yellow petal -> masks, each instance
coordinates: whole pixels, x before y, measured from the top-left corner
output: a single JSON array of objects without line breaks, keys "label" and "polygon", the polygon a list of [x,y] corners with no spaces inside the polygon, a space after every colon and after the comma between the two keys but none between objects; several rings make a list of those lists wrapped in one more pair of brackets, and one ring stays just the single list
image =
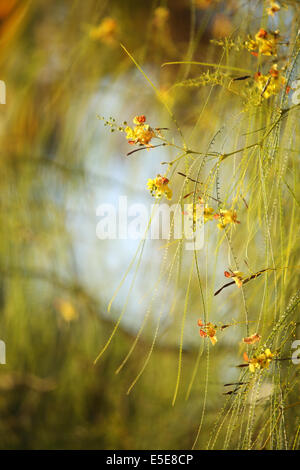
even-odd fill
[{"label": "yellow petal", "polygon": [[210,336],[210,339],[212,343],[212,345],[215,345],[218,340],[217,340],[216,336]]}]

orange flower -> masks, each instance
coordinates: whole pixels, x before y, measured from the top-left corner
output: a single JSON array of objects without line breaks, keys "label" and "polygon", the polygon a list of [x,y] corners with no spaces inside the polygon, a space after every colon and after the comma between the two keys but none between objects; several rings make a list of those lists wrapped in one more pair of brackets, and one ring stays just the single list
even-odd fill
[{"label": "orange flower", "polygon": [[125,128],[126,136],[128,143],[132,144],[132,145],[136,144],[143,145],[147,147],[151,147],[150,141],[155,137],[155,133],[153,129],[147,124],[145,124],[146,118],[144,115],[134,116],[133,122],[135,125],[134,129],[128,126]]},{"label": "orange flower", "polygon": [[146,117],[145,115],[141,115],[139,116],[135,116],[133,120],[133,123],[137,125],[142,124],[146,122]]},{"label": "orange flower", "polygon": [[206,337],[208,336],[213,346],[214,345],[215,345],[217,341],[216,334],[216,326],[209,322],[207,324],[203,324],[202,320],[199,319],[198,322],[198,326],[203,328],[200,328],[199,333],[201,337]]},{"label": "orange flower", "polygon": [[247,337],[243,338],[243,342],[250,345],[254,344],[260,340],[261,338],[261,336],[257,333],[254,334],[249,337]]},{"label": "orange flower", "polygon": [[254,76],[255,84],[257,89],[261,92],[261,96],[266,99],[273,95],[278,94],[286,83],[286,79],[282,75],[278,68],[277,64],[274,64],[267,75],[263,75],[261,72],[257,72]]},{"label": "orange flower", "polygon": [[268,368],[275,354],[271,353],[270,349],[266,349],[264,352],[258,355],[254,355],[250,360],[246,352],[245,351],[243,355],[245,362],[249,363],[249,368],[250,372],[254,373],[256,369],[264,369]]},{"label": "orange flower", "polygon": [[256,56],[260,54],[268,56],[277,56],[277,44],[280,36],[278,31],[268,33],[265,29],[261,28],[256,34],[254,40],[250,36],[245,43],[245,47],[251,52],[251,54]]},{"label": "orange flower", "polygon": [[231,224],[240,224],[240,221],[237,220],[237,212],[234,210],[228,210],[220,209],[220,213],[216,213],[214,216],[215,219],[219,219],[222,221],[217,225],[220,230],[224,229],[226,225]]},{"label": "orange flower", "polygon": [[243,278],[244,274],[242,272],[236,271],[230,271],[232,272],[225,271],[224,273],[225,277],[230,278],[232,278],[236,283],[238,287],[241,287],[243,283]]},{"label": "orange flower", "polygon": [[147,186],[152,196],[154,196],[156,199],[160,199],[164,194],[169,201],[172,197],[172,192],[171,188],[167,185],[169,184],[169,179],[165,177],[158,174],[156,178],[152,179],[148,179]]},{"label": "orange flower", "polygon": [[256,38],[262,39],[266,39],[266,38],[268,34],[266,30],[262,28],[261,28],[256,35]]}]

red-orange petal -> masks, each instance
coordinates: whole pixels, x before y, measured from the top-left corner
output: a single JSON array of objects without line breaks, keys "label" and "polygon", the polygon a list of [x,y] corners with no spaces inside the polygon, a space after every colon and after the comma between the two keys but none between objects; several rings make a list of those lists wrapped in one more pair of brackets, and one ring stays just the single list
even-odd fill
[{"label": "red-orange petal", "polygon": [[251,345],[256,343],[257,342],[261,339],[261,336],[258,334],[256,333],[252,335],[253,336],[243,338],[243,342],[247,344],[250,344]]},{"label": "red-orange petal", "polygon": [[245,362],[249,362],[249,358],[246,352],[243,353],[243,357],[245,361]]},{"label": "red-orange petal", "polygon": [[258,33],[258,37],[262,38],[266,38],[267,34],[268,34],[266,30],[262,28],[261,28]]}]

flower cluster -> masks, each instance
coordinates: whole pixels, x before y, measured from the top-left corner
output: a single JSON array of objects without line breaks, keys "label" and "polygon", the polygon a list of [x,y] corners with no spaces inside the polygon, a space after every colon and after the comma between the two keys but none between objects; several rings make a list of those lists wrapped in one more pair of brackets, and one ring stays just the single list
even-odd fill
[{"label": "flower cluster", "polygon": [[[279,52],[283,43],[279,30],[271,31],[261,28],[254,34],[233,40],[229,38],[211,42],[223,46],[226,52],[233,48],[238,51],[247,49],[254,57],[258,57],[257,72],[245,71],[246,75],[235,77],[231,71],[208,71],[200,76],[179,82],[176,86],[192,87],[209,84],[230,88],[235,80],[246,80],[246,96],[254,99],[248,101],[252,103],[261,104],[263,100],[280,93],[287,81],[283,73],[284,67],[280,70],[275,62],[284,59]],[[233,207],[229,209],[225,207],[215,209],[205,202],[203,198],[199,197],[197,203],[190,204],[184,213],[190,217],[194,225],[200,220],[204,223],[215,221],[220,231],[240,223],[237,212]],[[146,121],[145,115],[134,116],[132,127],[126,124],[118,129],[125,133],[128,143],[149,149],[154,147],[151,142],[155,138],[161,139],[160,145],[154,146],[173,145],[161,136],[160,131],[167,128],[152,128]],[[261,348],[259,352],[255,351],[256,344],[261,340],[260,334],[256,333],[242,338],[242,342],[248,346],[255,346],[250,356],[245,352],[243,356],[245,363],[237,367],[247,367],[252,374],[257,370],[268,369],[277,352],[272,353],[270,349]],[[147,188],[155,199],[160,199],[164,197],[170,201],[172,197],[172,190],[169,186],[170,182],[167,177],[157,173],[155,178],[147,180]],[[269,269],[269,267],[258,272],[246,275],[242,272],[235,270],[224,271],[225,277],[230,279],[213,295],[218,295],[223,289],[229,286],[236,286],[240,289],[251,280],[256,278]],[[199,328],[199,334],[201,338],[208,338],[214,347],[218,341],[217,335],[230,325],[219,325],[199,319],[197,324]],[[116,33],[116,25],[107,19],[98,27],[91,31],[90,37],[101,39],[113,37]],[[170,14],[169,8],[159,7],[154,10],[153,25],[159,30],[164,30]],[[268,0],[267,14],[272,17],[281,9],[280,4],[273,0]],[[195,0],[195,6],[205,10],[221,0]],[[217,36],[223,36],[222,27],[228,27],[221,24],[225,17],[220,15],[221,20],[217,25],[213,35]],[[188,150],[184,145],[184,155],[198,153]],[[196,183],[204,184],[189,177],[179,172],[178,173]],[[106,123],[114,130],[115,126],[114,121]],[[176,161],[183,157],[178,157],[169,163],[169,168]],[[270,69],[265,64],[271,60],[273,64]],[[260,70],[265,71],[269,70],[265,75]],[[174,145],[177,149],[182,149],[178,145]],[[138,148],[128,154],[142,149]],[[183,197],[189,197],[192,193]]]},{"label": "flower cluster", "polygon": [[198,326],[200,327],[199,333],[201,337],[209,337],[210,341],[211,341],[212,345],[215,345],[217,341],[216,332],[217,326],[212,324],[213,323],[209,322],[205,324],[199,318],[198,322]]},{"label": "flower cluster", "polygon": [[153,129],[148,125],[150,124],[145,124],[147,118],[143,115],[137,116],[132,120],[135,125],[134,129],[128,126],[125,128],[126,136],[128,143],[133,145],[136,144],[142,145],[147,147],[151,147],[150,141],[155,137],[155,133]]},{"label": "flower cluster", "polygon": [[278,42],[280,38],[280,35],[278,30],[268,33],[265,29],[261,28],[256,34],[253,40],[250,36],[245,43],[246,49],[250,51],[254,56],[258,56],[258,54],[269,56],[277,56],[277,52]]},{"label": "flower cluster", "polygon": [[165,177],[158,174],[156,178],[152,179],[148,179],[147,186],[152,196],[153,196],[157,199],[159,199],[164,195],[169,201],[172,197],[172,191],[168,185],[169,183],[169,179]]},{"label": "flower cluster", "polygon": [[240,224],[240,221],[237,220],[237,212],[234,210],[230,210],[220,209],[219,213],[216,213],[214,216],[215,219],[220,219],[220,224],[219,222],[218,227],[220,230],[223,230],[227,224]]},{"label": "flower cluster", "polygon": [[278,68],[277,64],[274,64],[267,75],[263,75],[261,72],[257,72],[254,76],[255,83],[256,87],[264,98],[267,99],[271,96],[279,93],[286,82],[286,79],[282,75]]},{"label": "flower cluster", "polygon": [[[222,331],[227,328],[235,324],[216,325],[210,322],[205,323],[204,324],[200,318],[197,323],[200,328],[199,332],[200,336],[204,338],[208,337],[214,346],[218,342],[216,334],[218,329]],[[244,358],[248,363],[253,365],[256,368],[267,368],[271,360],[274,355],[270,353],[270,350],[266,350],[265,353],[255,356],[250,360],[249,359],[246,353],[244,353]],[[252,345],[260,341],[261,337],[258,333],[254,333],[254,334],[248,337],[244,337],[242,340],[244,344]]]},{"label": "flower cluster", "polygon": [[220,230],[224,229],[226,225],[231,224],[238,224],[241,222],[237,220],[237,214],[235,210],[221,209],[217,212],[211,207],[205,206],[203,210],[204,211],[200,210],[200,204],[203,205],[205,204],[203,198],[199,198],[199,203],[194,205],[193,206],[193,214],[191,208],[188,209],[190,213],[186,215],[193,215],[193,223],[196,223],[199,219],[199,218],[203,216],[204,222],[215,220],[220,220],[220,223],[217,225]]},{"label": "flower cluster", "polygon": [[267,369],[269,366],[274,356],[274,354],[269,350],[271,349],[266,349],[264,352],[258,355],[254,355],[250,360],[249,358],[246,352],[245,352],[243,356],[245,361],[249,364],[249,368],[250,372],[254,373],[256,369]]},{"label": "flower cluster", "polygon": [[203,213],[204,221],[205,223],[210,220],[213,220],[214,216],[215,218],[214,209],[211,207],[205,207]]}]

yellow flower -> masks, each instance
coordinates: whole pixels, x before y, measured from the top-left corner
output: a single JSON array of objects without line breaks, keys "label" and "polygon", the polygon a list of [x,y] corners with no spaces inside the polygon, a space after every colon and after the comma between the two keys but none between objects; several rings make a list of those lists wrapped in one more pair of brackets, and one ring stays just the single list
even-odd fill
[{"label": "yellow flower", "polygon": [[216,330],[217,326],[212,324],[213,323],[209,322],[205,324],[203,324],[202,320],[198,320],[198,325],[200,328],[199,333],[201,337],[206,337],[208,336],[213,346],[218,341],[216,335]]},{"label": "yellow flower", "polygon": [[261,368],[268,368],[274,356],[274,354],[269,350],[271,349],[266,349],[264,353],[258,356],[258,360]]},{"label": "yellow flower", "polygon": [[232,272],[225,271],[224,273],[225,277],[230,278],[231,278],[234,280],[238,287],[241,287],[243,283],[243,281],[244,273],[243,273],[239,271],[233,271],[229,270]]},{"label": "yellow flower", "polygon": [[148,146],[151,140],[155,135],[154,131],[152,130],[148,124],[144,124],[146,125],[142,125],[136,126],[135,131],[136,141],[142,145],[144,145]]},{"label": "yellow flower", "polygon": [[239,288],[240,286],[241,288],[243,281],[243,273],[238,271],[233,271],[234,274],[233,279]]},{"label": "yellow flower", "polygon": [[249,364],[249,369],[251,373],[254,373],[256,368],[259,368],[259,366],[258,362],[256,358],[253,358]]},{"label": "yellow flower", "polygon": [[249,363],[249,368],[250,372],[254,373],[256,369],[267,369],[269,366],[274,356],[274,354],[269,350],[271,349],[267,349],[262,353],[257,356],[255,355],[254,354],[253,358],[249,359],[247,353],[244,353],[244,357],[245,361]]},{"label": "yellow flower", "polygon": [[153,196],[157,199],[159,199],[164,195],[169,201],[172,197],[172,190],[168,187],[169,179],[165,177],[158,174],[156,178],[152,179],[148,179],[147,186],[152,196]]},{"label": "yellow flower", "polygon": [[274,14],[280,10],[280,5],[276,2],[272,0],[269,0],[270,6],[267,10],[268,15],[273,16],[274,16]]},{"label": "yellow flower", "polygon": [[135,143],[134,140],[135,142],[135,134],[134,129],[130,128],[132,127],[127,126],[125,129],[126,135],[126,137],[129,141],[131,144],[131,141]]},{"label": "yellow flower", "polygon": [[213,220],[214,218],[214,209],[211,207],[205,207],[204,210],[204,221],[205,223],[210,220]]},{"label": "yellow flower", "polygon": [[246,41],[245,45],[247,49],[247,50],[251,52],[256,50],[258,47],[258,46],[257,42],[249,37],[248,41]]},{"label": "yellow flower", "polygon": [[213,326],[209,326],[207,330],[207,333],[209,337],[212,344],[213,345],[215,345],[218,340],[217,339],[216,335],[216,331]]},{"label": "yellow flower", "polygon": [[105,17],[102,21],[99,26],[95,27],[92,28],[89,33],[90,38],[94,40],[99,40],[107,44],[114,44],[118,35],[118,24],[115,19],[114,19],[110,17]]},{"label": "yellow flower", "polygon": [[225,210],[221,209],[219,214],[215,214],[214,217],[221,220],[221,222],[217,225],[220,230],[224,229],[226,225],[234,223],[238,224],[240,223],[237,219],[237,214],[235,210]]},{"label": "yellow flower", "polygon": [[254,78],[257,89],[259,90],[264,98],[267,99],[271,96],[279,93],[285,84],[286,80],[281,74],[278,70],[277,64],[274,64],[267,75],[264,75],[259,72],[255,74]]},{"label": "yellow flower", "polygon": [[256,56],[260,54],[268,56],[277,56],[277,44],[280,37],[279,31],[269,33],[264,29],[262,28],[256,33],[254,41],[250,36],[248,40],[244,43],[247,50],[249,50],[252,54]]},{"label": "yellow flower", "polygon": [[142,116],[138,116],[134,117],[133,122],[136,126],[133,128],[129,127],[125,127],[126,137],[130,144],[135,144],[144,145],[151,148],[150,142],[153,137],[155,137],[155,133],[153,129],[147,124],[145,124],[146,118],[143,114]]}]

